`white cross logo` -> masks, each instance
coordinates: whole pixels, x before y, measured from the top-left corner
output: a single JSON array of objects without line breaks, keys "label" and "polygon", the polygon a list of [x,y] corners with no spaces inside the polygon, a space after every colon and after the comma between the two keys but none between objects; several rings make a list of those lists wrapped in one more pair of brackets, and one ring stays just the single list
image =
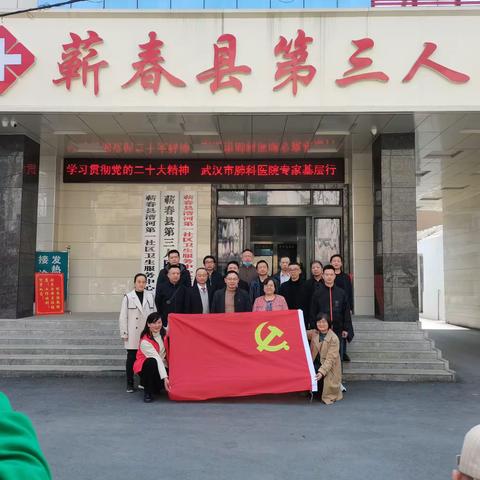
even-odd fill
[{"label": "white cross logo", "polygon": [[5,48],[5,39],[0,37],[0,82],[3,82],[5,79],[5,69],[7,65],[21,65],[22,61],[22,57],[21,54],[7,54]]}]

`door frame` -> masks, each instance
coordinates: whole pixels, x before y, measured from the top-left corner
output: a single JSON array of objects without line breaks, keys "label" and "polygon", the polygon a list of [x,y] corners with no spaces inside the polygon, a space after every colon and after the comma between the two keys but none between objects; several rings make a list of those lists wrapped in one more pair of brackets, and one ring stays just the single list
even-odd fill
[{"label": "door frame", "polygon": [[[313,240],[314,218],[340,218],[341,254],[344,260],[344,272],[352,272],[351,252],[352,240],[350,233],[351,229],[350,216],[350,202],[349,185],[341,183],[303,183],[299,184],[211,184],[211,250],[216,257],[218,256],[217,233],[217,218],[246,218],[250,216],[277,216],[281,217],[298,216],[299,209],[303,210],[301,215],[306,217],[306,245],[307,253],[306,263],[312,260],[313,250],[314,245]],[[237,205],[229,206],[217,206],[218,190],[340,190],[342,194],[342,206],[316,206],[312,205],[280,206]],[[244,221],[243,244],[245,249],[249,245],[246,240],[250,238],[249,222]],[[321,207],[321,214],[318,212]],[[256,212],[266,212],[258,214]],[[310,272],[306,272],[308,277]]]}]

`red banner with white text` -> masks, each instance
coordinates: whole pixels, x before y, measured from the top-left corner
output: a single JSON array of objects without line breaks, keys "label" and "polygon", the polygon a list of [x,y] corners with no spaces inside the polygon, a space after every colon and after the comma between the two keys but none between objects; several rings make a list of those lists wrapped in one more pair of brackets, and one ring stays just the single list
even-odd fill
[{"label": "red banner with white text", "polygon": [[210,398],[229,397],[316,390],[317,386],[302,314],[300,311],[263,312],[189,315],[185,314],[170,314],[169,319],[169,361],[170,395],[171,400],[205,400]]}]

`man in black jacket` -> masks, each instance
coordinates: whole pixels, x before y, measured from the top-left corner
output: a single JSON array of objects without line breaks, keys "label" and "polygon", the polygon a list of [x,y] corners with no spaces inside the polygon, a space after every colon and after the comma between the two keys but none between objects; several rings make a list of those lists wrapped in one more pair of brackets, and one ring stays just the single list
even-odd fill
[{"label": "man in black jacket", "polygon": [[212,294],[217,290],[222,289],[225,285],[223,275],[216,270],[216,261],[215,257],[211,255],[204,256],[203,263],[204,267],[208,274],[207,284],[212,292]]},{"label": "man in black jacket", "polygon": [[[238,262],[233,260],[234,261],[231,261],[227,264],[225,273],[226,273],[230,271],[234,271],[238,273],[236,274],[239,274],[239,264]],[[245,290],[248,294],[249,292],[249,284],[245,281],[239,278],[239,280],[238,287],[243,290]],[[225,282],[223,282],[223,284],[222,288],[224,288],[225,284]]]},{"label": "man in black jacket", "polygon": [[210,313],[211,302],[213,294],[214,293],[208,283],[208,271],[204,268],[201,267],[196,270],[195,281],[193,286],[187,289],[186,312],[193,314],[203,314]]},{"label": "man in black jacket", "polygon": [[186,313],[186,297],[187,291],[185,286],[181,282],[181,270],[179,265],[172,265],[168,268],[167,275],[167,280],[161,283],[157,283],[156,287],[155,302],[157,310],[161,316],[163,325],[166,327],[168,324],[168,315],[171,313]]},{"label": "man in black jacket", "polygon": [[168,261],[165,267],[160,272],[158,276],[157,282],[157,286],[162,283],[167,281],[167,273],[170,266],[179,266],[181,275],[180,278],[180,283],[187,287],[192,286],[190,273],[184,264],[180,263],[180,254],[178,250],[173,249],[169,251],[167,257]]},{"label": "man in black jacket", "polygon": [[305,286],[305,282],[301,277],[302,272],[301,267],[298,263],[294,262],[289,265],[290,280],[283,283],[280,287],[279,292],[285,299],[290,310],[295,310],[299,309],[303,311],[304,319],[305,323],[307,323],[309,311],[309,304],[310,300],[307,296],[307,291]]},{"label": "man in black jacket", "polygon": [[250,300],[249,295],[245,290],[238,288],[239,278],[238,273],[234,271],[228,271],[225,277],[226,288],[216,291],[213,298],[211,313],[222,313],[245,312],[249,312],[253,309]]},{"label": "man in black jacket", "polygon": [[332,320],[332,328],[334,332],[339,338],[340,342],[348,340],[349,342],[353,339],[354,333],[351,318],[348,298],[344,290],[335,285],[335,270],[333,266],[327,265],[323,270],[324,285],[318,287],[313,295],[310,312],[310,324],[312,327],[319,313],[327,313]]}]

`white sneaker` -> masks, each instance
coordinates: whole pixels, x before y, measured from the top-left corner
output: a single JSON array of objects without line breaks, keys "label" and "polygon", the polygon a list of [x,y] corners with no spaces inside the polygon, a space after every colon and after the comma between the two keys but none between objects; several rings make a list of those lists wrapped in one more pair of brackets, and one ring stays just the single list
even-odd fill
[{"label": "white sneaker", "polygon": [[347,389],[342,383],[341,386],[341,390],[342,392],[346,392],[347,390]]},{"label": "white sneaker", "polygon": [[140,390],[144,390],[144,386],[142,384],[138,384],[138,389]]}]

